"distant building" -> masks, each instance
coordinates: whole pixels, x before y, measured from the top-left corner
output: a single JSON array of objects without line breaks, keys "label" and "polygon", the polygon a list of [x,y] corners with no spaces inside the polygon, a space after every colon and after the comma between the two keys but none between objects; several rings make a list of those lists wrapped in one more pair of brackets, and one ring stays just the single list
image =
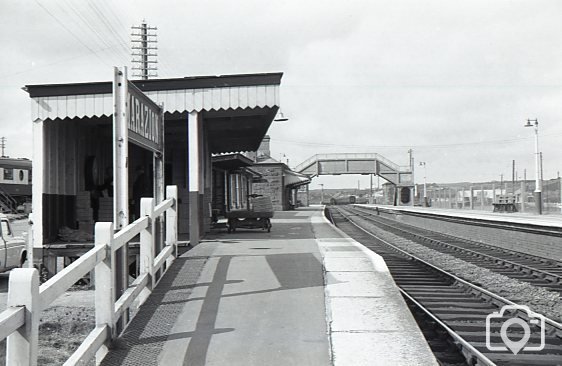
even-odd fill
[{"label": "distant building", "polygon": [[270,144],[270,137],[266,135],[263,139],[258,150],[247,155],[255,161],[251,168],[262,176],[261,180],[252,184],[252,193],[271,197],[274,210],[288,210],[294,208],[297,203],[297,192],[300,186],[308,186],[310,179],[305,175],[293,171],[285,164],[271,157]]}]

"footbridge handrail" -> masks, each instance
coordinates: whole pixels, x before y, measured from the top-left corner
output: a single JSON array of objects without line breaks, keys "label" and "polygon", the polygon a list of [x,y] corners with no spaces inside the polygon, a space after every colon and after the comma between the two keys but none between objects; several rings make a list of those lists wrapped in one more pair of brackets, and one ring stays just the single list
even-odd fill
[{"label": "footbridge handrail", "polygon": [[[94,269],[95,276],[95,327],[64,365],[72,365],[85,364],[93,358],[99,363],[107,353],[109,344],[116,336],[116,321],[137,297],[140,305],[146,300],[159,280],[155,275],[166,264],[168,269],[177,255],[177,186],[167,186],[166,191],[166,199],[155,207],[153,198],[141,198],[141,217],[117,233],[114,232],[113,223],[99,221],[95,226],[95,246],[70,265],[43,284],[39,286],[38,270],[30,268],[19,268],[11,271],[9,281],[7,309],[0,313],[0,340],[7,338],[6,347],[6,365],[36,365],[38,353],[38,334],[40,313],[86,274]],[[130,240],[140,234],[140,274],[119,299],[114,299],[115,275],[114,270],[116,250],[127,244]],[[155,259],[155,233],[162,219],[165,224],[165,246]]]},{"label": "footbridge handrail", "polygon": [[293,169],[297,172],[301,172],[312,164],[317,161],[326,160],[337,160],[356,159],[377,160],[381,162],[387,166],[397,171],[402,171],[406,172],[412,169],[408,166],[401,166],[393,162],[381,155],[377,153],[332,153],[330,154],[316,154],[306,160]]}]

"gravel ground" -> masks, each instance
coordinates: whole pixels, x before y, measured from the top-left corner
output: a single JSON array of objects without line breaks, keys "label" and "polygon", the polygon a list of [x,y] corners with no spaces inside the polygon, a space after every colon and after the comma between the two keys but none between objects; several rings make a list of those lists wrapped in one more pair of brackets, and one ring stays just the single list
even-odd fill
[{"label": "gravel ground", "polygon": [[[62,365],[78,347],[95,325],[95,321],[94,308],[91,306],[87,307],[79,305],[77,306],[53,306],[43,311],[41,315],[41,323],[39,327],[39,336],[38,365]],[[5,364],[5,350],[6,352],[5,340],[0,343],[0,364]]]},{"label": "gravel ground", "polygon": [[377,236],[431,264],[450,272],[467,281],[508,299],[520,305],[526,305],[534,311],[544,315],[558,322],[562,322],[562,303],[559,293],[551,291],[495,273],[489,270],[464,261],[447,254],[442,253],[385,231],[372,224],[366,220],[358,218],[353,219],[373,232]]}]

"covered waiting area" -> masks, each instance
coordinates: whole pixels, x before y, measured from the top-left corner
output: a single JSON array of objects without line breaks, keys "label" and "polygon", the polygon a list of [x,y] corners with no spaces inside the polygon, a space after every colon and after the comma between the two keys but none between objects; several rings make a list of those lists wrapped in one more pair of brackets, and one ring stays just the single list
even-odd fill
[{"label": "covered waiting area", "polygon": [[[164,116],[164,175],[165,185],[178,185],[179,211],[179,230],[194,246],[198,243],[202,234],[210,226],[213,191],[211,154],[257,150],[279,108],[279,89],[282,73],[234,75],[194,77],[131,81],[134,85],[158,105],[162,105]],[[31,117],[33,124],[33,214],[34,220],[33,237],[36,250],[57,241],[57,234],[61,227],[92,229],[94,223],[92,199],[100,193],[100,188],[112,183],[111,172],[113,168],[112,149],[114,137],[112,131],[114,102],[111,82],[94,82],[88,83],[29,85],[25,87],[31,98]],[[130,144],[128,152],[129,192],[134,190],[134,183],[138,178],[143,196],[154,196],[155,187],[153,183],[154,163],[152,155]],[[115,198],[106,190],[99,199],[96,220],[111,221]]]}]

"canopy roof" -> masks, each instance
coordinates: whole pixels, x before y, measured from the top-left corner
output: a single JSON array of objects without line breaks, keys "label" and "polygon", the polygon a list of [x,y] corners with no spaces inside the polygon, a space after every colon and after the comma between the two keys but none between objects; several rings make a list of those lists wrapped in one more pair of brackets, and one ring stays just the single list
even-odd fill
[{"label": "canopy roof", "polygon": [[220,155],[212,156],[212,166],[227,170],[233,170],[238,169],[242,167],[247,167],[253,164],[253,161],[247,157],[241,154],[229,154],[225,155]]},{"label": "canopy roof", "polygon": [[[165,119],[187,119],[189,112],[201,112],[209,140],[212,153],[218,153],[257,150],[279,107],[279,87],[283,73],[265,73],[216,76],[204,76],[168,79],[138,80],[132,82],[156,103],[164,105]],[[45,120],[106,117],[112,116],[113,110],[112,82],[93,82],[85,83],[30,85],[25,87],[31,98],[31,116],[33,121],[40,119]]]}]

